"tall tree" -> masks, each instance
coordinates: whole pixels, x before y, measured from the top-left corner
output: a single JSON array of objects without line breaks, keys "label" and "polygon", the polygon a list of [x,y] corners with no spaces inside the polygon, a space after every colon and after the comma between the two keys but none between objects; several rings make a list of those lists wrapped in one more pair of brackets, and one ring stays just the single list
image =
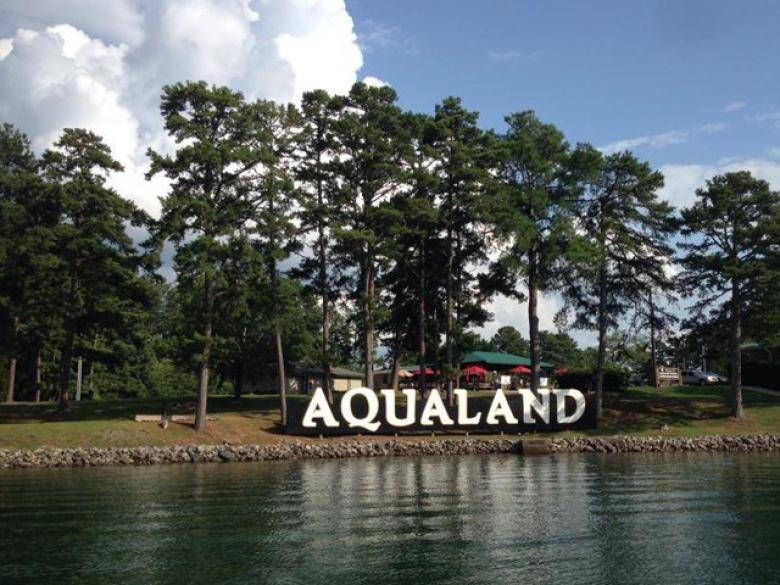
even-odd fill
[{"label": "tall tree", "polygon": [[301,126],[300,115],[294,106],[281,106],[269,101],[259,101],[252,105],[250,111],[251,123],[255,125],[253,133],[257,138],[251,143],[254,155],[260,162],[252,172],[250,184],[253,212],[251,230],[255,245],[265,260],[271,287],[270,302],[270,321],[273,325],[276,356],[278,387],[281,403],[282,426],[286,428],[287,416],[285,362],[282,331],[285,303],[283,297],[285,290],[280,281],[278,264],[300,247],[297,238],[298,229],[293,220],[293,209],[296,203],[296,196],[292,168],[292,156],[296,139],[294,128]]},{"label": "tall tree", "polygon": [[743,314],[746,306],[761,295],[765,284],[764,279],[778,247],[777,241],[772,239],[777,229],[775,223],[780,215],[780,193],[771,190],[767,182],[754,178],[747,170],[717,176],[707,182],[706,187],[696,190],[696,202],[689,208],[682,210],[682,232],[686,239],[681,246],[685,253],[681,261],[686,271],[680,276],[684,289],[690,295],[697,294],[696,310],[700,314],[709,309],[715,317],[719,315],[728,320],[730,327],[732,414],[735,418],[743,418],[741,353]]},{"label": "tall tree", "polygon": [[578,247],[569,247],[571,263],[566,269],[564,295],[577,312],[577,324],[582,327],[595,328],[598,332],[598,348],[596,370],[597,411],[601,416],[608,332],[639,298],[645,298],[649,286],[669,286],[665,268],[671,260],[671,250],[666,241],[675,228],[671,206],[657,197],[657,192],[663,185],[663,175],[627,152],[605,156],[589,145],[580,145],[573,154],[571,166],[576,199]]},{"label": "tall tree", "polygon": [[471,301],[476,295],[477,277],[473,267],[486,260],[483,230],[479,229],[480,223],[484,224],[481,201],[487,179],[485,168],[486,154],[486,136],[478,126],[478,113],[464,109],[459,98],[448,97],[435,107],[434,132],[432,153],[437,163],[440,220],[445,246],[444,262],[446,271],[444,284],[445,310],[444,328],[446,389],[449,404],[453,404],[453,381],[458,372],[454,354],[455,329],[464,327],[471,321],[483,321],[487,314]]},{"label": "tall tree", "polygon": [[560,131],[554,125],[542,123],[530,110],[505,117],[508,128],[498,141],[496,168],[498,195],[495,211],[496,232],[503,244],[501,254],[492,267],[495,282],[502,285],[500,291],[521,300],[523,296],[516,287],[522,281],[527,288],[531,370],[531,390],[539,390],[541,353],[538,310],[539,293],[554,285],[565,242],[570,239],[570,201],[564,188],[564,182],[568,157],[568,145]]},{"label": "tall tree", "polygon": [[56,201],[52,200],[50,189],[45,188],[36,173],[37,161],[24,134],[9,124],[0,125],[0,330],[3,340],[0,345],[9,356],[6,401],[13,402],[15,397],[17,365],[24,343],[39,347],[47,329],[51,330],[56,327],[52,302],[59,296],[56,292],[59,282],[56,278],[56,257],[52,255],[56,225],[58,220]]},{"label": "tall tree", "polygon": [[171,191],[162,201],[162,212],[157,231],[157,238],[169,238],[176,247],[176,260],[179,267],[186,266],[196,274],[202,290],[200,317],[202,334],[195,428],[199,431],[205,429],[210,370],[213,346],[216,303],[222,278],[220,267],[226,253],[229,239],[246,224],[253,212],[249,194],[248,175],[260,161],[261,151],[250,146],[257,141],[256,128],[242,94],[223,87],[210,87],[204,82],[187,82],[164,86],[161,109],[166,129],[180,146],[173,155],[163,155],[149,148],[148,155],[152,159],[148,178],[163,172],[171,182]]},{"label": "tall tree", "polygon": [[358,82],[341,103],[334,129],[337,151],[333,164],[342,203],[333,233],[337,241],[334,251],[342,265],[352,267],[356,278],[355,297],[360,309],[360,328],[362,335],[364,382],[368,388],[373,388],[373,371],[376,341],[377,282],[385,260],[383,249],[385,242],[382,237],[385,210],[381,206],[397,187],[399,172],[399,137],[401,133],[401,118],[394,89],[387,87],[371,87]]},{"label": "tall tree", "polygon": [[296,169],[300,192],[300,207],[301,229],[306,234],[313,234],[311,253],[302,259],[299,268],[295,273],[299,278],[309,281],[320,297],[321,311],[320,362],[322,369],[322,385],[331,403],[333,399],[330,378],[332,354],[330,343],[333,305],[341,288],[340,273],[335,264],[331,261],[332,231],[341,215],[337,187],[334,182],[331,162],[334,156],[334,144],[333,127],[338,106],[338,101],[322,90],[305,93],[302,99],[301,110],[303,118],[298,139],[297,165]]},{"label": "tall tree", "polygon": [[142,268],[153,268],[144,254],[134,246],[126,231],[126,225],[144,226],[149,219],[130,202],[105,185],[110,172],[123,170],[100,137],[89,131],[81,129],[66,129],[53,148],[43,153],[42,166],[45,179],[55,186],[61,213],[57,236],[58,255],[62,266],[61,280],[64,288],[61,308],[64,326],[64,333],[60,349],[60,361],[57,387],[61,409],[68,403],[70,377],[75,345],[80,336],[103,325],[118,330],[128,327],[146,302],[147,288],[140,275]]},{"label": "tall tree", "polygon": [[401,162],[403,187],[394,196],[387,214],[384,235],[388,242],[389,267],[384,276],[382,285],[386,294],[387,318],[382,326],[389,336],[394,369],[394,384],[397,376],[399,359],[403,355],[416,353],[420,372],[418,382],[423,391],[427,386],[426,366],[430,346],[436,347],[439,341],[430,339],[429,315],[437,301],[438,283],[442,272],[440,259],[443,252],[442,242],[438,237],[441,227],[437,204],[439,177],[434,171],[436,162],[432,155],[433,120],[429,115],[404,113],[404,132]]},{"label": "tall tree", "polygon": [[564,331],[559,331],[555,333],[548,331],[541,331],[540,335],[542,359],[552,363],[558,368],[571,368],[583,366],[583,358],[582,353],[574,339]]},{"label": "tall tree", "polygon": [[512,326],[507,325],[499,328],[494,335],[491,341],[499,351],[517,355],[524,356],[528,354],[530,348],[528,340],[524,339],[519,330]]}]

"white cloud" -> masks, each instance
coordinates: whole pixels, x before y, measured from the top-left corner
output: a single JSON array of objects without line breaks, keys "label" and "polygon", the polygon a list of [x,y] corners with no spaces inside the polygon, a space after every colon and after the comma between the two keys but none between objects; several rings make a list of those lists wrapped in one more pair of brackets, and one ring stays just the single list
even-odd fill
[{"label": "white cloud", "polygon": [[305,91],[318,88],[345,93],[356,79],[363,59],[344,0],[102,0],[65,0],[57,2],[5,0],[0,10],[0,38],[0,117],[28,133],[37,151],[48,147],[65,127],[82,126],[101,134],[127,170],[113,180],[115,188],[154,214],[159,211],[157,197],[165,191],[165,181],[147,182],[142,177],[148,163],[144,154],[147,145],[165,149],[171,146],[159,115],[159,96],[163,84],[190,79],[203,79],[210,83],[225,84],[244,92],[247,97],[294,101]]},{"label": "white cloud", "polygon": [[598,148],[606,154],[610,154],[645,146],[653,148],[661,148],[682,143],[686,141],[688,136],[688,132],[678,131],[672,131],[664,133],[644,136],[617,141]]},{"label": "white cloud", "polygon": [[713,134],[721,132],[728,128],[728,123],[709,123],[705,124],[700,127],[700,131],[706,134]]},{"label": "white cloud", "polygon": [[7,57],[13,49],[13,39],[9,38],[0,38],[0,61]]},{"label": "white cloud", "polygon": [[[474,330],[484,338],[490,339],[500,327],[510,325],[518,329],[527,340],[529,335],[528,306],[527,302],[520,303],[515,300],[502,295],[498,295],[487,305],[487,310],[494,314],[493,319],[480,328]],[[538,312],[540,330],[556,331],[554,320],[556,314],[563,307],[563,302],[558,294],[540,294],[537,308]],[[596,334],[592,331],[573,329],[567,332],[583,347],[594,345],[596,341]]]},{"label": "white cloud", "polygon": [[728,113],[738,111],[743,109],[747,106],[747,102],[743,101],[734,101],[724,106],[722,110],[724,113]]},{"label": "white cloud", "polygon": [[688,165],[665,165],[660,168],[665,177],[665,185],[658,195],[677,207],[683,207],[690,206],[695,200],[695,193],[696,189],[704,186],[707,180],[718,174],[743,170],[748,170],[756,177],[768,181],[773,189],[780,189],[780,161],[757,158],[752,159],[748,158],[736,159],[731,158],[713,165],[692,164]]},{"label": "white cloud", "polygon": [[761,123],[769,122],[775,129],[780,129],[780,111],[774,111],[755,115],[754,118],[755,121]]},{"label": "white cloud", "polygon": [[775,147],[767,150],[767,155],[771,158],[780,160],[780,147]]},{"label": "white cloud", "polygon": [[388,83],[376,77],[372,76],[367,76],[362,79],[363,83],[370,87],[385,87],[390,85]]},{"label": "white cloud", "polygon": [[419,54],[419,50],[411,39],[402,36],[401,30],[398,26],[394,26],[384,24],[368,19],[358,23],[359,32],[358,39],[360,46],[364,52],[369,53],[379,50],[391,50],[408,55],[414,55]]}]

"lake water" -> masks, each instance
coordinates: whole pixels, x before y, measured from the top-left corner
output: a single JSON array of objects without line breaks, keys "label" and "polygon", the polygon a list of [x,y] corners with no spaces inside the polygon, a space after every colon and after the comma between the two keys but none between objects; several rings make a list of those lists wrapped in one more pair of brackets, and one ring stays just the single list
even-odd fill
[{"label": "lake water", "polygon": [[607,584],[780,583],[780,458],[776,455],[647,455],[623,456],[566,456],[527,458],[516,456],[392,458],[130,468],[0,471],[0,583],[304,583],[308,585],[364,583]]}]

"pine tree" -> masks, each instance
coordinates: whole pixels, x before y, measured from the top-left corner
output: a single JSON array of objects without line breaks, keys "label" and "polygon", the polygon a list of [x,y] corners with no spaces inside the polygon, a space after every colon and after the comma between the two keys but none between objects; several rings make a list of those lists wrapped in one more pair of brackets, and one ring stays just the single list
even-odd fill
[{"label": "pine tree", "polygon": [[151,266],[147,257],[134,246],[126,231],[126,225],[144,226],[149,219],[130,202],[105,185],[108,174],[122,169],[100,137],[89,131],[81,129],[65,129],[60,139],[42,157],[43,176],[55,188],[61,215],[57,226],[56,243],[62,272],[60,276],[63,288],[61,306],[64,333],[60,349],[60,361],[57,387],[61,409],[67,407],[72,361],[79,337],[101,326],[122,331],[146,302],[146,286],[141,280],[141,270]]},{"label": "pine tree", "polygon": [[285,290],[281,284],[278,263],[286,259],[300,247],[297,237],[298,228],[293,221],[293,209],[296,203],[296,191],[293,178],[292,157],[296,137],[293,129],[301,125],[300,114],[293,106],[281,106],[269,101],[262,101],[252,104],[250,118],[254,128],[253,132],[257,137],[252,146],[254,154],[261,164],[255,167],[250,176],[251,201],[253,212],[250,233],[254,245],[265,260],[270,284],[270,321],[273,325],[276,354],[278,386],[281,403],[282,426],[286,428],[287,418],[285,362],[282,335],[285,303],[283,297]]},{"label": "pine tree", "polygon": [[[6,402],[13,402],[15,398],[17,364],[25,346],[36,348],[37,354],[52,331],[57,329],[56,315],[59,281],[57,277],[58,260],[55,254],[56,227],[59,216],[54,194],[41,180],[37,173],[37,162],[26,136],[8,123],[0,126],[0,324],[4,348],[9,357]],[[36,388],[33,393],[37,396],[40,389]],[[40,369],[36,360],[35,369]]]},{"label": "pine tree", "polygon": [[666,242],[674,230],[671,207],[657,197],[657,192],[663,185],[663,176],[627,152],[605,156],[588,145],[580,145],[572,155],[570,169],[575,189],[578,237],[573,239],[568,251],[571,262],[564,273],[566,285],[563,291],[568,302],[577,312],[577,326],[596,329],[598,333],[598,348],[596,368],[597,411],[600,417],[602,411],[604,374],[609,329],[616,327],[620,318],[640,299],[646,298],[648,286],[668,286],[665,268],[671,260],[671,250]]},{"label": "pine tree", "polygon": [[304,94],[301,107],[302,127],[297,140],[298,149],[296,170],[300,193],[299,199],[300,207],[301,230],[304,235],[313,234],[310,248],[312,253],[303,257],[297,270],[292,273],[310,284],[320,297],[321,313],[320,362],[322,369],[322,387],[332,403],[332,385],[330,381],[331,352],[330,345],[332,308],[343,285],[338,268],[331,259],[332,233],[341,214],[337,187],[334,181],[331,161],[335,155],[333,128],[339,101],[320,90]]},{"label": "pine tree", "polygon": [[416,354],[420,373],[418,383],[423,391],[427,386],[426,367],[430,346],[436,349],[439,340],[432,340],[429,324],[429,315],[438,299],[438,285],[444,275],[440,260],[443,249],[439,235],[441,228],[437,205],[438,175],[434,171],[436,162],[432,155],[433,120],[429,115],[405,113],[403,143],[401,151],[402,188],[395,194],[386,210],[383,234],[388,243],[386,249],[389,265],[382,279],[386,318],[380,326],[387,336],[393,362],[393,385],[397,386],[398,365],[402,356]]},{"label": "pine tree", "polygon": [[200,306],[200,329],[202,333],[195,427],[198,431],[205,429],[209,383],[213,346],[216,303],[222,278],[220,267],[228,251],[228,240],[242,228],[254,213],[249,195],[248,175],[261,162],[262,150],[251,147],[263,138],[256,135],[257,128],[252,122],[252,113],[241,94],[224,87],[210,87],[204,82],[187,82],[166,86],[163,91],[161,110],[166,129],[180,146],[173,156],[160,154],[149,148],[151,166],[148,177],[163,172],[171,182],[171,192],[162,200],[162,215],[158,224],[157,238],[170,238],[176,248],[177,269],[194,272],[203,294]]},{"label": "pine tree", "polygon": [[533,112],[525,111],[505,117],[508,129],[498,140],[496,158],[497,197],[494,213],[497,235],[502,244],[502,252],[492,267],[492,285],[501,292],[522,301],[524,296],[516,289],[520,281],[527,286],[531,369],[531,389],[536,392],[539,388],[541,354],[538,309],[539,292],[549,289],[555,282],[565,243],[571,238],[570,219],[571,202],[564,187],[568,156],[568,146],[561,132],[552,125],[540,122]]},{"label": "pine tree", "polygon": [[342,266],[353,272],[355,277],[354,296],[360,308],[360,327],[362,338],[364,381],[366,387],[373,388],[373,371],[376,341],[377,282],[382,270],[384,241],[381,236],[384,210],[380,210],[381,203],[387,200],[398,186],[401,112],[395,104],[396,92],[388,87],[370,87],[362,83],[356,83],[341,104],[334,127],[337,153],[333,166],[339,188],[339,213],[336,221],[334,254]]},{"label": "pine tree", "polygon": [[475,301],[478,297],[476,289],[477,279],[473,267],[485,261],[485,240],[480,225],[484,221],[481,200],[487,181],[485,169],[486,153],[486,135],[477,125],[478,113],[464,109],[459,98],[449,97],[436,106],[433,125],[432,154],[437,164],[435,171],[438,176],[438,205],[444,243],[445,280],[444,284],[445,306],[444,332],[445,342],[445,371],[448,403],[453,404],[453,379],[459,375],[454,353],[454,341],[456,330],[473,323],[481,323],[487,315]]},{"label": "pine tree", "polygon": [[[682,211],[682,233],[687,239],[680,246],[685,252],[682,261],[685,271],[681,277],[685,293],[697,296],[695,308],[700,315],[708,309],[724,316],[730,325],[732,416],[743,419],[741,346],[742,340],[743,312],[749,304],[762,296],[766,286],[765,278],[772,273],[772,265],[778,252],[778,241],[772,237],[777,234],[777,222],[780,215],[780,193],[772,191],[766,181],[755,179],[747,170],[717,176],[707,182],[706,187],[696,190],[696,203]],[[722,300],[728,294],[728,300]]]}]

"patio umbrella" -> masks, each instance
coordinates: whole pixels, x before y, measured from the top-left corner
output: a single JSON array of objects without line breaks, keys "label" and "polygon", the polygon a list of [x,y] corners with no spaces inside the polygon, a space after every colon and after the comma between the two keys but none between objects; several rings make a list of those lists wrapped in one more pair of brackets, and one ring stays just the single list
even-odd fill
[{"label": "patio umbrella", "polygon": [[481,377],[487,375],[487,370],[481,366],[477,365],[471,365],[461,370],[461,374],[465,376],[477,376]]},{"label": "patio umbrella", "polygon": [[520,374],[529,374],[531,373],[531,369],[525,366],[521,365],[518,365],[508,370],[509,373]]}]

